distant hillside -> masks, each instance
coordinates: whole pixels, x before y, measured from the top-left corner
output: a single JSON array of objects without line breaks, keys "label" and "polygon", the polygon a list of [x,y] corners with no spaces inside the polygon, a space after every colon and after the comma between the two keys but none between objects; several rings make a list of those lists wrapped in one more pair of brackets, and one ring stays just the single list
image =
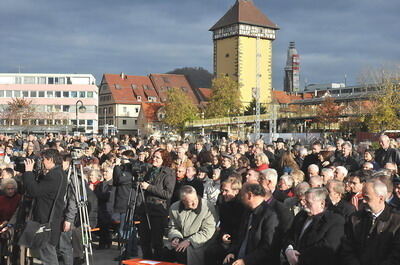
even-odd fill
[{"label": "distant hillside", "polygon": [[205,69],[201,67],[186,67],[182,68],[179,68],[169,72],[166,74],[181,74],[185,75],[192,86],[196,88],[211,88],[211,81],[213,77],[213,75]]}]

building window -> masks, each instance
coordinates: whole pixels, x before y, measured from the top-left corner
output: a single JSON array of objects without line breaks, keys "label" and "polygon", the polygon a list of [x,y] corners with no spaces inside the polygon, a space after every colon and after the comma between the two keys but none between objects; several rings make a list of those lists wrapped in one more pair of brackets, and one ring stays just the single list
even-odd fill
[{"label": "building window", "polygon": [[134,120],[134,124],[137,125],[137,120]]},{"label": "building window", "polygon": [[127,111],[127,107],[123,107],[123,112],[126,113]]},{"label": "building window", "polygon": [[6,90],[6,97],[12,97],[12,92],[14,92],[10,90]]},{"label": "building window", "polygon": [[69,112],[70,110],[70,106],[68,105],[63,105],[63,112]]},{"label": "building window", "polygon": [[14,97],[17,98],[21,97],[21,91],[14,91]]},{"label": "building window", "polygon": [[46,93],[48,98],[52,98],[54,95],[54,91],[47,91]]},{"label": "building window", "polygon": [[53,112],[53,105],[47,105],[46,107],[46,111],[49,112]]},{"label": "building window", "polygon": [[54,78],[53,77],[49,77],[48,80],[48,84],[54,84]]},{"label": "building window", "polygon": [[62,93],[60,92],[62,91],[55,91],[55,97],[60,98],[61,98]]},{"label": "building window", "polygon": [[15,83],[18,84],[22,84],[22,77],[15,77]]},{"label": "building window", "polygon": [[141,96],[137,96],[137,100],[140,101],[141,101]]},{"label": "building window", "polygon": [[70,94],[72,98],[77,98],[78,94],[78,92],[76,91],[71,91]]},{"label": "building window", "polygon": [[136,113],[139,113],[139,108],[135,108]]},{"label": "building window", "polygon": [[38,96],[40,97],[44,97],[45,95],[45,91],[38,91]]},{"label": "building window", "polygon": [[61,105],[56,105],[54,106],[55,108],[55,112],[61,112]]},{"label": "building window", "polygon": [[87,98],[93,98],[93,92],[92,91],[88,91],[87,94]]},{"label": "building window", "polygon": [[30,91],[30,97],[37,97],[37,91]]},{"label": "building window", "polygon": [[4,90],[0,90],[0,97],[4,97]]},{"label": "building window", "polygon": [[24,77],[24,84],[35,84],[35,77]]},{"label": "building window", "polygon": [[85,120],[79,120],[79,125],[85,125]]},{"label": "building window", "polygon": [[122,124],[125,125],[127,124],[127,120],[122,120]]},{"label": "building window", "polygon": [[111,114],[112,114],[112,107],[109,107],[108,109],[108,113]]},{"label": "building window", "polygon": [[93,126],[93,120],[87,120],[87,125],[89,126]]},{"label": "building window", "polygon": [[58,77],[58,83],[61,84],[65,84],[65,78],[64,77],[60,77],[59,79]]},{"label": "building window", "polygon": [[39,77],[37,78],[38,84],[46,84],[46,77]]},{"label": "building window", "polygon": [[22,91],[23,98],[24,97],[29,97],[29,91]]},{"label": "building window", "polygon": [[64,98],[68,98],[69,96],[69,91],[63,91],[63,96]]},{"label": "building window", "polygon": [[80,91],[79,94],[80,99],[81,98],[85,98],[85,91]]}]

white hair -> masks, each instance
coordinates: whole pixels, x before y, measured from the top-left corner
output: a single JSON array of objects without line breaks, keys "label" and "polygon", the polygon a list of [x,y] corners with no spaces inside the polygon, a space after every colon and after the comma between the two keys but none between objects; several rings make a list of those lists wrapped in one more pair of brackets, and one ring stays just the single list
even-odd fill
[{"label": "white hair", "polygon": [[307,149],[303,147],[301,149],[300,147],[299,154],[302,156],[306,156],[308,153]]},{"label": "white hair", "polygon": [[377,179],[373,179],[366,182],[368,183],[372,183],[373,185],[373,189],[376,195],[381,196],[383,196],[385,198],[387,197],[388,193],[387,185],[381,181]]},{"label": "white hair", "polygon": [[0,189],[3,191],[5,191],[5,189],[6,189],[8,185],[13,185],[13,186],[16,190],[18,187],[18,185],[15,179],[11,178],[6,178],[8,179],[3,179],[1,183]]},{"label": "white hair", "polygon": [[326,198],[328,194],[327,190],[324,188],[318,187],[316,188],[312,188],[308,189],[305,193],[305,195],[310,194],[314,194],[314,199],[317,200],[322,201],[326,200]]},{"label": "white hair", "polygon": [[293,177],[290,175],[285,174],[281,176],[280,179],[285,181],[286,185],[291,188],[293,187],[294,181]]},{"label": "white hair", "polygon": [[321,174],[327,172],[330,176],[334,177],[334,171],[330,168],[324,168],[321,170]]},{"label": "white hair", "polygon": [[319,172],[319,168],[316,164],[312,164],[308,166],[308,170],[313,169],[318,172]]},{"label": "white hair", "polygon": [[339,172],[344,173],[342,174],[346,177],[348,173],[348,170],[343,166],[337,166],[336,169],[336,171],[341,171]]},{"label": "white hair", "polygon": [[271,181],[272,184],[276,185],[278,180],[278,174],[276,170],[271,168],[267,169],[262,171],[264,172],[262,172],[265,176],[266,179],[270,181]]}]

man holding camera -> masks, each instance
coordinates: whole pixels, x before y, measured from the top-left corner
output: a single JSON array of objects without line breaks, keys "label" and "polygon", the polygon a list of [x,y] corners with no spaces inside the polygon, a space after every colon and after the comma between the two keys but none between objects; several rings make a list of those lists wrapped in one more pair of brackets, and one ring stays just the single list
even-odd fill
[{"label": "man holding camera", "polygon": [[[40,249],[36,249],[43,264],[48,265],[56,265],[58,262],[55,245],[57,245],[61,231],[61,227],[64,205],[64,200],[67,184],[67,180],[61,167],[62,161],[58,151],[53,149],[49,149],[42,152],[44,171],[37,179],[33,171],[35,162],[29,159],[25,160],[25,172],[22,177],[23,182],[27,192],[35,200],[33,208],[33,220],[42,224],[49,222],[50,214],[54,203],[54,217],[50,225],[51,229],[51,234],[49,242],[45,243]],[[60,191],[57,198],[57,194],[60,187]]]}]

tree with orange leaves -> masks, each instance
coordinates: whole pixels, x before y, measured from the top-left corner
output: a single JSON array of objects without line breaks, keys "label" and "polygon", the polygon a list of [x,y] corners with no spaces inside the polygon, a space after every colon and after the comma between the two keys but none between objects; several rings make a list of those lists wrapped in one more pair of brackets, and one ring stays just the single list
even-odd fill
[{"label": "tree with orange leaves", "polygon": [[334,99],[329,95],[326,95],[323,102],[318,106],[318,122],[322,123],[326,129],[327,124],[329,129],[332,123],[336,123],[339,121],[339,117],[342,113],[344,106],[340,106],[339,104],[335,103]]}]

